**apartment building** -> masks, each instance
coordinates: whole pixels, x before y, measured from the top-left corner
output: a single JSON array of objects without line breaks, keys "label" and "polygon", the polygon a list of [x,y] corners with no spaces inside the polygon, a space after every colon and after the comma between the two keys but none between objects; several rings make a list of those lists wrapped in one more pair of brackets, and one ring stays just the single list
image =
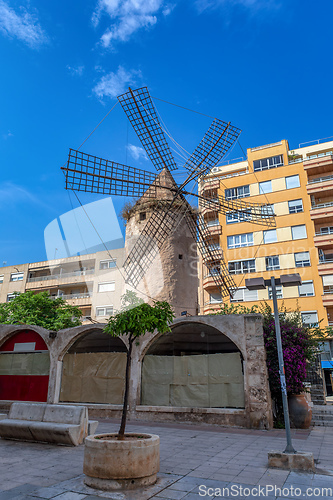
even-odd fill
[{"label": "apartment building", "polygon": [[[278,288],[278,304],[284,301],[285,307],[294,309],[298,306],[305,324],[317,324],[321,320],[320,326],[333,326],[333,142],[315,141],[291,151],[286,139],[276,143],[248,149],[247,158],[213,169],[200,183],[201,194],[208,197],[224,196],[227,200],[244,199],[269,206],[276,215],[276,228],[270,228],[252,223],[248,214],[230,213],[222,215],[206,207],[202,212],[214,241],[215,248],[219,249],[237,286],[233,298],[226,301],[251,306],[265,300],[272,305],[270,289],[254,291],[246,290],[245,278],[263,276],[266,280],[272,275],[277,277],[282,274],[299,273],[303,279],[300,287]],[[212,277],[201,261],[200,274],[199,302],[201,315],[219,309],[222,299]]]},{"label": "apartment building", "polygon": [[124,260],[124,248],[112,250],[112,257],[108,251],[103,251],[84,255],[14,266],[0,267],[0,303],[8,302],[15,296],[14,292],[21,293],[28,290],[36,292],[47,291],[52,298],[62,297],[70,304],[80,308],[83,315],[83,323],[88,323],[92,321],[105,322],[112,313],[119,309],[121,296],[124,292],[124,282],[121,270]]}]

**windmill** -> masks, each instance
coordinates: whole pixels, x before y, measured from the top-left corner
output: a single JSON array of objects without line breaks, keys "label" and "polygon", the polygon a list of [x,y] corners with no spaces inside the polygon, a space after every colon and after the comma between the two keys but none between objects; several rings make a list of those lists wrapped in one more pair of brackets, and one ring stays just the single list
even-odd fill
[{"label": "windmill", "polygon": [[[229,296],[236,287],[221,253],[216,249],[209,229],[202,215],[194,215],[190,209],[187,199],[193,195],[198,201],[200,208],[208,208],[220,214],[238,213],[243,220],[267,226],[275,226],[274,214],[269,206],[246,202],[242,200],[227,200],[222,195],[212,198],[193,192],[193,185],[197,185],[199,179],[219,163],[238,138],[241,130],[228,123],[215,118],[201,141],[184,165],[187,178],[178,185],[170,173],[178,168],[162,128],[155,108],[147,88],[143,87],[135,90],[131,89],[117,98],[120,103],[148,156],[159,174],[146,171],[87,154],[70,148],[67,167],[62,167],[66,177],[66,189],[110,195],[133,197],[144,197],[148,199],[159,199],[154,211],[147,221],[139,237],[130,252],[124,264],[127,283],[135,287],[145,275],[157,253],[167,239],[177,228],[181,221],[185,219],[200,252],[204,257],[204,262],[216,285],[220,290],[223,297]],[[161,196],[161,192],[165,192],[166,196]]]}]

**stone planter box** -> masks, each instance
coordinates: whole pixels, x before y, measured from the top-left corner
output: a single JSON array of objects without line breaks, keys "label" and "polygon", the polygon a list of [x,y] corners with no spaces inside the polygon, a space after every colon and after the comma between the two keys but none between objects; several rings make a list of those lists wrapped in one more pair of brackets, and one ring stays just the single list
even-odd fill
[{"label": "stone planter box", "polygon": [[106,490],[132,489],[141,486],[151,485],[155,483],[159,469],[159,436],[150,434],[126,433],[124,440],[117,440],[117,434],[101,434],[87,437],[85,441],[85,446],[83,472],[86,476],[84,481],[88,486],[99,489]]}]

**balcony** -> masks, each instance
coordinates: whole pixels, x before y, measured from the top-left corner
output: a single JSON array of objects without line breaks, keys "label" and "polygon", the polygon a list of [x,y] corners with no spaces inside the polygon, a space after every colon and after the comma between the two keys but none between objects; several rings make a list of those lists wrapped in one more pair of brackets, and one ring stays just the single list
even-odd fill
[{"label": "balcony", "polygon": [[333,188],[333,175],[327,175],[329,176],[324,176],[318,177],[311,179],[309,179],[307,186],[307,193],[310,195],[317,193],[316,194],[324,193],[332,190]]},{"label": "balcony", "polygon": [[316,203],[311,207],[310,214],[311,219],[315,221],[322,219],[332,218],[333,220],[333,201],[331,200],[328,201],[324,203]]},{"label": "balcony", "polygon": [[307,172],[308,176],[326,174],[331,175],[333,171],[333,152],[329,150],[329,152],[311,156],[305,160],[304,160],[303,164],[304,168]]},{"label": "balcony", "polygon": [[206,302],[204,305],[204,314],[208,314],[214,312],[220,311],[222,304],[223,306],[223,302],[222,300],[219,302]]},{"label": "balcony", "polygon": [[321,276],[328,274],[330,274],[333,270],[333,253],[324,253],[326,254],[321,254],[319,257],[318,271]]},{"label": "balcony", "polygon": [[326,307],[333,306],[333,286],[324,286],[324,293],[322,297],[323,305]]},{"label": "balcony", "polygon": [[91,304],[91,300],[92,294],[91,292],[84,292],[82,293],[66,294],[57,296],[53,296],[49,297],[53,300],[54,300],[58,298],[62,298],[63,300],[68,301],[73,305],[78,306],[82,306]]},{"label": "balcony", "polygon": [[218,224],[214,224],[216,225],[208,225],[209,234],[212,236],[218,235],[217,236],[222,234],[222,227]]},{"label": "balcony", "polygon": [[206,291],[218,288],[215,282],[214,278],[212,274],[206,274],[203,279],[202,283],[203,287]]},{"label": "balcony", "polygon": [[[213,202],[210,204],[207,203],[204,207],[203,205],[200,209],[201,216],[202,215],[204,215],[208,213],[217,213],[219,210],[219,202],[218,198],[210,198],[206,201]],[[215,205],[216,203],[216,207]]]},{"label": "balcony", "polygon": [[221,260],[223,259],[223,251],[221,247],[217,244],[215,245],[208,245],[207,247],[207,251],[203,251],[203,261],[206,262]]},{"label": "balcony", "polygon": [[205,178],[203,181],[202,192],[219,189],[220,185],[220,180],[216,178]]},{"label": "balcony", "polygon": [[333,249],[333,226],[329,226],[327,227],[323,227],[318,231],[316,231],[314,238],[314,240],[315,246],[320,247],[328,247],[332,246]]},{"label": "balcony", "polygon": [[75,282],[85,282],[85,276],[92,276],[95,272],[94,268],[88,270],[80,271],[80,270],[68,272],[69,273],[64,273],[50,274],[42,276],[32,276],[28,278],[26,286],[30,289],[35,287],[36,282],[40,288],[42,286],[45,287],[50,286],[54,284],[58,284],[60,282],[65,282],[70,278],[76,277]]}]

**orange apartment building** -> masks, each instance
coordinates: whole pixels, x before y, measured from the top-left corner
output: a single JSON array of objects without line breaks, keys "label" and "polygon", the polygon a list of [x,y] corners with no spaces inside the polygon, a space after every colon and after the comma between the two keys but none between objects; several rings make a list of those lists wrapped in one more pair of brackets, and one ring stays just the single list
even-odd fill
[{"label": "orange apartment building", "polygon": [[[276,228],[262,226],[243,219],[236,212],[222,215],[206,207],[202,212],[214,241],[214,247],[220,250],[238,288],[230,302],[251,306],[265,300],[272,304],[269,290],[250,291],[245,288],[245,278],[263,276],[266,280],[272,275],[277,277],[282,274],[299,273],[302,279],[302,286],[278,289],[278,303],[292,309],[299,308],[304,322],[308,324],[319,324],[323,327],[333,326],[333,141],[311,144],[291,150],[286,139],[276,143],[248,149],[246,159],[215,168],[200,183],[200,193],[213,198],[220,194],[228,200],[245,198],[249,201],[271,206],[276,216]],[[201,261],[200,270],[199,307],[201,315],[219,309],[222,299],[212,277]]]}]

